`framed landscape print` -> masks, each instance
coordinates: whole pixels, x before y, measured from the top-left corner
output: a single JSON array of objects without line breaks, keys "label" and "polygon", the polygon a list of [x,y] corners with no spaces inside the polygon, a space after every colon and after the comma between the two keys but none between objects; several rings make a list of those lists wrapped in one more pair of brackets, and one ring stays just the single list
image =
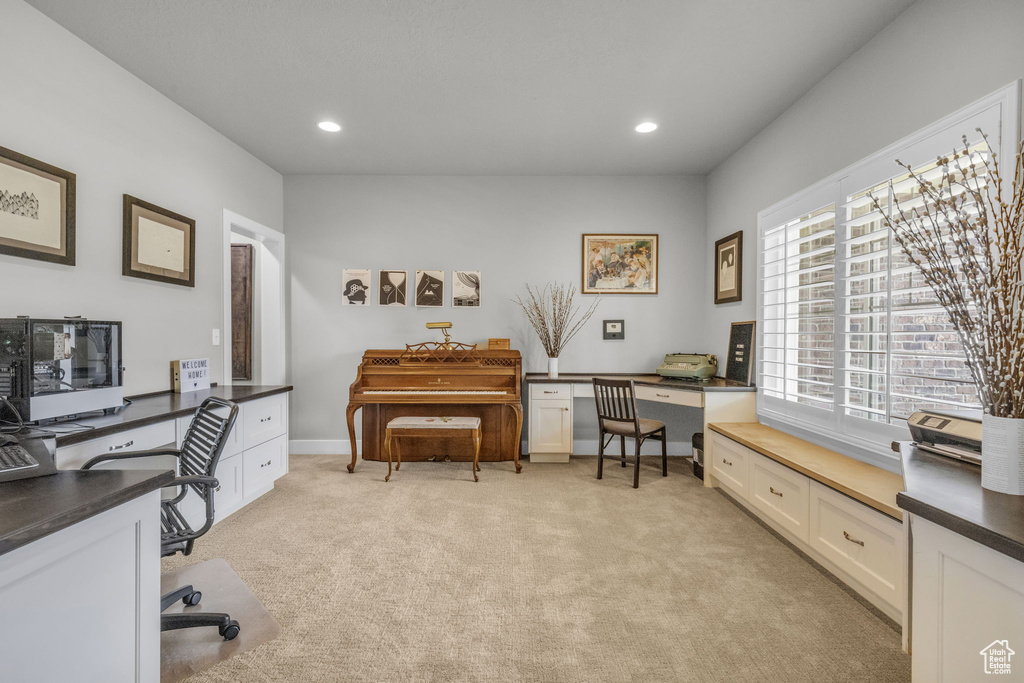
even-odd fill
[{"label": "framed landscape print", "polygon": [[75,208],[76,176],[72,173],[0,146],[0,253],[68,265],[75,265]]},{"label": "framed landscape print", "polygon": [[191,287],[195,287],[195,220],[186,217],[137,198],[124,194],[123,199],[123,275]]},{"label": "framed landscape print", "polygon": [[718,304],[742,301],[742,230],[716,241],[714,262],[715,270],[714,303]]},{"label": "framed landscape print", "polygon": [[416,284],[415,305],[419,307],[444,307],[444,270],[416,270]]},{"label": "framed landscape print", "polygon": [[367,269],[344,269],[343,274],[343,296],[342,305],[367,306],[371,304],[371,271]]},{"label": "framed landscape print", "polygon": [[407,296],[407,273],[403,270],[382,270],[379,274],[378,303],[381,306],[405,307]]},{"label": "framed landscape print", "polygon": [[658,234],[639,235],[584,234],[582,256],[582,294],[658,294]]},{"label": "framed landscape print", "polygon": [[452,286],[452,306],[456,308],[481,307],[481,271],[453,271]]}]

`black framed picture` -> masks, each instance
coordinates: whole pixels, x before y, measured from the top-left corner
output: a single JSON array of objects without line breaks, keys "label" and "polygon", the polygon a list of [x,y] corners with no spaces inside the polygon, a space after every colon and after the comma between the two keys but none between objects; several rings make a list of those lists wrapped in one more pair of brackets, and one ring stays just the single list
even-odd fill
[{"label": "black framed picture", "polygon": [[195,287],[195,224],[194,220],[126,194],[123,197],[123,275],[191,287]]},{"label": "black framed picture", "polygon": [[620,340],[624,339],[624,320],[603,320],[603,339],[608,340]]},{"label": "black framed picture", "polygon": [[76,178],[75,174],[0,146],[0,253],[26,258],[75,266]]},{"label": "black framed picture", "polygon": [[742,301],[742,240],[743,234],[741,230],[715,242],[715,273],[714,304],[721,304]]}]

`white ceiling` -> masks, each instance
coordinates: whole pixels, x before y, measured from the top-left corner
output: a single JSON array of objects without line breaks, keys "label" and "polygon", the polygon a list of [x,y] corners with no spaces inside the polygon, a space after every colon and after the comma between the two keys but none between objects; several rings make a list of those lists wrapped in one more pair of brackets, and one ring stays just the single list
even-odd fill
[{"label": "white ceiling", "polygon": [[[283,174],[704,174],[717,166],[907,8],[913,0],[311,0],[27,0],[36,8]],[[323,119],[337,120],[345,130],[332,136],[314,126]],[[632,128],[642,120],[655,120],[661,127],[653,134],[639,135]]]}]

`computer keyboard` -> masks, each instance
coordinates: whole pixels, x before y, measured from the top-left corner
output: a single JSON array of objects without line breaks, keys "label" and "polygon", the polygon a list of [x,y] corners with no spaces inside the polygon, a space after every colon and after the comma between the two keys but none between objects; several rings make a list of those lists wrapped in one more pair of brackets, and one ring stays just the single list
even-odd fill
[{"label": "computer keyboard", "polygon": [[0,472],[7,472],[22,469],[27,469],[38,467],[39,463],[19,444],[10,444],[8,445],[0,446]]}]

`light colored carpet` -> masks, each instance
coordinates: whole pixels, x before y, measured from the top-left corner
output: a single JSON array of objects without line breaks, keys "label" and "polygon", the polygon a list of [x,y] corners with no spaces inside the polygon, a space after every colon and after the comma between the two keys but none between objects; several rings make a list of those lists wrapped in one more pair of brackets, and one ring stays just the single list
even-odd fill
[{"label": "light colored carpet", "polygon": [[836,681],[909,682],[910,658],[901,652],[899,634],[718,492],[702,488],[682,458],[671,458],[669,478],[661,478],[659,457],[644,458],[639,489],[631,488],[632,470],[606,463],[604,480],[596,481],[596,457],[575,457],[569,465],[526,463],[522,474],[514,475],[512,463],[482,463],[481,482],[470,481],[467,463],[408,463],[386,484],[386,463],[360,462],[354,474],[345,472],[346,457],[292,456],[290,474],[278,481],[276,489],[220,524],[199,541],[192,557],[165,559],[165,568],[219,556],[227,560],[283,627],[281,637],[188,679],[192,683],[219,681],[300,681],[304,683],[354,681],[526,681],[530,682],[709,681],[786,683]]}]

